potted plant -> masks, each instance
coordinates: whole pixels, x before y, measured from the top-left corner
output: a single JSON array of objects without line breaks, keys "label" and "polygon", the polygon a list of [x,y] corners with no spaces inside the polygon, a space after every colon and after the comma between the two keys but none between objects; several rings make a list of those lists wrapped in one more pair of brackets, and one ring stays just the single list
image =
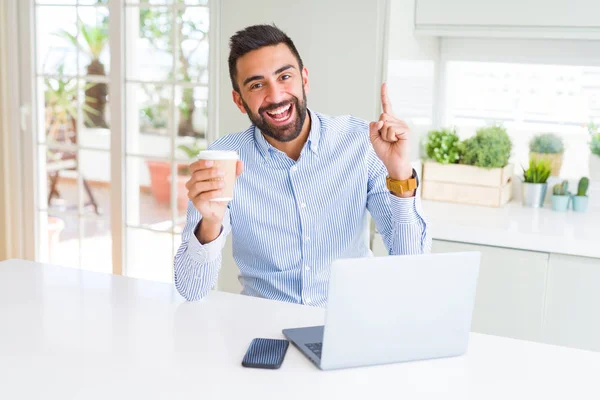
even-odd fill
[{"label": "potted plant", "polygon": [[555,211],[563,212],[567,211],[569,203],[570,198],[570,194],[568,191],[568,183],[566,180],[561,183],[563,184],[558,184],[554,185],[553,189],[552,200],[551,198],[552,204],[552,209]]},{"label": "potted plant", "polygon": [[[146,164],[149,170],[151,183],[151,188],[152,194],[157,203],[167,205],[170,203],[171,195],[171,163],[164,161],[146,160]],[[178,172],[177,177],[177,205],[179,210],[186,209],[188,200],[187,195],[187,189],[185,185],[190,176],[189,163],[178,163],[177,168]],[[196,140],[193,144],[180,144],[177,148],[185,153],[186,156],[191,162],[195,157],[203,149]]]},{"label": "potted plant", "polygon": [[600,127],[591,122],[588,126],[588,130],[591,136],[590,147],[591,152],[589,162],[589,167],[590,179],[596,181],[600,181]]},{"label": "potted plant", "polygon": [[549,161],[544,159],[539,160],[535,159],[531,159],[529,163],[529,168],[523,173],[524,180],[522,188],[522,202],[524,206],[529,207],[538,208],[542,207],[545,199],[547,188],[547,181],[551,173],[551,166]]},{"label": "potted plant", "polygon": [[454,130],[446,128],[439,130],[433,130],[428,133],[427,140],[425,147],[426,153],[428,158],[436,162],[443,164],[450,164],[459,162],[460,157],[459,152],[460,139]]},{"label": "potted plant", "polygon": [[424,199],[499,207],[509,201],[512,195],[512,189],[511,180],[513,172],[512,165],[508,163],[512,147],[511,141],[505,129],[499,126],[483,127],[477,131],[475,136],[460,143],[454,130],[446,129],[428,132],[426,147],[427,160],[423,164],[423,176],[422,195]]},{"label": "potted plant", "polygon": [[[87,55],[91,59],[87,67],[87,75],[106,76],[105,66],[100,60],[102,54],[108,46],[109,41],[108,28],[108,17],[103,17],[97,25],[90,25],[83,23],[80,19],[78,22],[79,38],[65,30],[60,30],[56,35],[66,40],[83,54]],[[86,127],[109,128],[106,119],[106,106],[108,99],[108,84],[100,82],[98,83],[90,83],[85,88],[85,104],[87,109],[83,109],[86,116],[85,123]],[[89,112],[90,109],[95,111]]]},{"label": "potted plant", "polygon": [[562,164],[562,160],[564,151],[564,142],[560,137],[552,133],[545,133],[534,136],[529,143],[530,155],[530,159],[547,159],[550,161],[552,170],[551,175],[554,176],[559,176]]},{"label": "potted plant", "polygon": [[573,198],[573,210],[577,212],[585,212],[587,209],[588,201],[587,192],[589,185],[589,179],[586,177],[584,177],[579,180],[577,194]]},{"label": "potted plant", "polygon": [[500,126],[492,126],[478,129],[475,136],[468,139],[461,143],[461,158],[460,163],[485,168],[504,168],[508,163],[512,148],[512,143],[506,131],[506,129]]}]

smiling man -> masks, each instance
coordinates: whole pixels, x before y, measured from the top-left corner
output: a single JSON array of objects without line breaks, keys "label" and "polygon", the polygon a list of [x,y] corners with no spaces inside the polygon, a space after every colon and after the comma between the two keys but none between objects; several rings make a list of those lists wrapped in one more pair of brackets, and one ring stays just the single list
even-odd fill
[{"label": "smiling man", "polygon": [[409,162],[409,146],[410,132],[406,124],[393,115],[385,84],[381,88],[383,112],[378,120],[370,123],[351,116],[329,117],[307,108],[307,94],[310,90],[308,71],[291,39],[275,26],[256,25],[237,32],[230,40],[229,70],[233,89],[233,100],[241,112],[247,114],[252,124],[247,130],[222,137],[210,145],[210,149],[238,151],[239,157],[234,199],[228,203],[209,201],[221,195],[222,182],[213,179],[222,173],[209,161],[198,161],[191,164],[192,176],[187,185],[190,200],[181,245],[175,258],[174,277],[176,288],[188,300],[201,299],[215,285],[221,265],[221,252],[228,234],[232,235],[233,255],[240,270],[239,277],[244,294],[316,306],[326,306],[330,264],[337,258],[364,257],[372,254],[368,246],[367,211],[371,214],[390,254],[421,254],[429,251],[431,243],[416,191],[418,179]]}]

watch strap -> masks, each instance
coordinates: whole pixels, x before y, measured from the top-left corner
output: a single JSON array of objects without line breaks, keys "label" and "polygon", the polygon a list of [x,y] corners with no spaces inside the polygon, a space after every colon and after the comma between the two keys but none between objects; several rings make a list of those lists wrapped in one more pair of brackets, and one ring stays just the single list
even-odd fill
[{"label": "watch strap", "polygon": [[413,191],[417,189],[418,183],[415,171],[413,170],[413,174],[411,178],[404,180],[397,180],[393,179],[388,176],[386,178],[386,185],[389,191],[397,193],[402,194],[408,191]]}]

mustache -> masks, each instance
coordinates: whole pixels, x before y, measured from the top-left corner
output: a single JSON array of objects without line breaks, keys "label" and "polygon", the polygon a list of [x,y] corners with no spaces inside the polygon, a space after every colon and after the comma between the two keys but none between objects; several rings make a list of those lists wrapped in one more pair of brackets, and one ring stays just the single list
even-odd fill
[{"label": "mustache", "polygon": [[276,104],[272,104],[264,107],[259,108],[258,112],[262,114],[262,113],[275,110],[281,107],[286,106],[293,103],[297,104],[298,100],[296,97],[292,97],[292,99],[282,102]]}]

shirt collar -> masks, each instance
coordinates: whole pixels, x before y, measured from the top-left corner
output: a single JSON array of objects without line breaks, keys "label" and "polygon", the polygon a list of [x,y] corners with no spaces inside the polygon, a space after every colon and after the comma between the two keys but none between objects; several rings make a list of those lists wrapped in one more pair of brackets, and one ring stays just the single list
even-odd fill
[{"label": "shirt collar", "polygon": [[318,115],[309,109],[308,110],[311,120],[311,128],[307,142],[310,146],[311,151],[317,155],[319,149],[321,136],[321,123]]},{"label": "shirt collar", "polygon": [[[320,146],[321,130],[321,123],[317,114],[308,109],[307,112],[310,116],[311,122],[311,126],[306,146],[308,146],[313,153],[317,154]],[[270,156],[270,151],[277,151],[265,138],[258,127],[254,126],[254,136],[256,145],[261,155],[267,160]]]}]

